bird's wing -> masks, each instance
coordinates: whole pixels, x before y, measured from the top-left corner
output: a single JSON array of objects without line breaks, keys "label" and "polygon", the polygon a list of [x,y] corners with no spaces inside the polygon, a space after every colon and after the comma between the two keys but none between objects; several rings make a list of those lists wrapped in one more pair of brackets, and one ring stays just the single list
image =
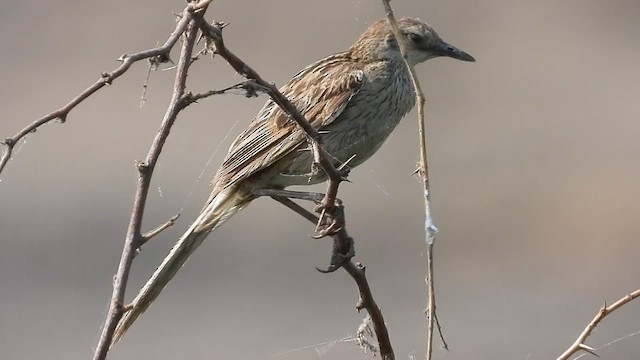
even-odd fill
[{"label": "bird's wing", "polygon": [[[271,100],[269,100],[244,132],[240,134],[232,144],[214,181],[215,188],[221,189],[234,184],[269,166],[302,144],[305,139],[305,134],[288,115]],[[359,90],[364,80],[362,69],[345,54],[341,53],[319,61],[302,70],[279,90],[284,94],[316,129],[320,129],[332,123],[343,111],[351,99]]]}]

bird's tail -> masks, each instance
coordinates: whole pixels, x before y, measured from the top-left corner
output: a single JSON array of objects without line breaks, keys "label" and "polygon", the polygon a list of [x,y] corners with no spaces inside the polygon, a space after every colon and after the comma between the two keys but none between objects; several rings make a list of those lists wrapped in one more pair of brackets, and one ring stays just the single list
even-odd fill
[{"label": "bird's tail", "polygon": [[132,324],[150,305],[158,296],[168,283],[185,263],[189,257],[203,242],[209,233],[218,227],[233,215],[246,206],[253,198],[250,192],[232,186],[223,190],[211,198],[199,216],[182,236],[162,262],[132,302],[131,307],[123,316],[118,324],[113,337],[112,346],[121,339]]}]

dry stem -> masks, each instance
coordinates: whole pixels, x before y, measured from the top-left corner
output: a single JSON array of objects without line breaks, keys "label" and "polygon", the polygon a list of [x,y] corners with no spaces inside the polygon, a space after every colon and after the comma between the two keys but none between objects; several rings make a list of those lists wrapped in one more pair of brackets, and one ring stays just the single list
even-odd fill
[{"label": "dry stem", "polygon": [[579,351],[583,350],[596,356],[598,356],[593,348],[585,344],[586,340],[601,321],[607,316],[619,308],[637,298],[640,297],[640,288],[625,296],[609,306],[603,305],[589,324],[585,328],[573,344],[562,354],[556,360],[566,360]]},{"label": "dry stem", "polygon": [[438,229],[434,224],[432,217],[430,201],[430,190],[427,155],[427,146],[425,132],[425,122],[424,109],[425,99],[414,68],[408,61],[405,40],[401,33],[389,2],[391,0],[382,0],[386,15],[391,26],[397,41],[405,63],[410,74],[416,95],[416,100],[418,107],[418,119],[420,154],[420,158],[418,169],[423,185],[425,216],[425,235],[427,259],[427,265],[425,281],[428,289],[428,306],[426,311],[427,317],[427,334],[425,356],[425,360],[430,360],[432,355],[433,343],[434,324],[436,316],[436,309],[433,267],[433,247]]},{"label": "dry stem", "polygon": [[5,149],[0,160],[0,172],[1,174],[11,157],[14,148],[16,143],[27,135],[36,131],[39,127],[56,119],[65,122],[69,114],[73,109],[87,98],[105,86],[110,84],[116,79],[125,73],[131,66],[135,62],[145,59],[157,58],[160,63],[168,60],[170,51],[186,28],[189,17],[184,15],[193,11],[191,4],[184,9],[182,17],[171,34],[162,46],[130,54],[123,54],[118,60],[122,62],[114,71],[102,73],[100,79],[79,94],[62,107],[38,119],[11,137],[4,139],[1,143],[5,145]]},{"label": "dry stem", "polygon": [[152,175],[156,164],[165,142],[181,108],[181,102],[186,85],[187,74],[198,29],[190,4],[182,14],[181,22],[185,24],[185,38],[182,46],[177,68],[173,94],[159,130],[151,145],[145,161],[137,161],[137,166],[139,174],[136,192],[124,246],[117,272],[114,280],[112,297],[108,313],[94,356],[94,360],[100,360],[105,359],[111,343],[115,329],[124,312],[124,296],[131,266],[137,248],[141,245],[143,238],[141,231],[142,220]]}]

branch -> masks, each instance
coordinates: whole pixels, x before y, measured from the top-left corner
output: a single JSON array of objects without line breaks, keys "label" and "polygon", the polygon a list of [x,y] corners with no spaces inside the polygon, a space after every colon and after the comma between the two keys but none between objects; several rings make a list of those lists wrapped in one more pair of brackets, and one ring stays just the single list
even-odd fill
[{"label": "branch", "polygon": [[123,302],[130,269],[136,250],[144,239],[140,229],[152,175],[158,159],[171,128],[181,108],[181,100],[184,94],[188,69],[198,29],[197,24],[199,18],[194,18],[193,14],[192,5],[188,5],[182,15],[181,23],[185,24],[185,38],[182,46],[177,68],[173,94],[159,130],[151,145],[145,161],[138,161],[136,165],[139,173],[138,182],[131,215],[124,246],[117,272],[114,281],[112,297],[108,313],[94,356],[94,360],[101,360],[105,359],[111,343],[115,329],[124,312]]},{"label": "branch", "polygon": [[562,354],[556,360],[566,360],[579,351],[583,350],[596,356],[598,356],[593,348],[585,344],[586,340],[601,321],[607,316],[619,308],[637,298],[640,297],[640,289],[638,289],[633,292],[620,299],[610,306],[606,306],[606,303],[602,306],[596,315],[579,336],[575,342]]},{"label": "branch", "polygon": [[122,64],[112,71],[102,73],[100,79],[79,94],[62,107],[38,119],[11,137],[7,138],[0,142],[6,146],[0,160],[0,172],[1,174],[11,157],[14,148],[16,143],[30,133],[34,132],[41,126],[57,119],[64,123],[72,110],[86,99],[122,75],[130,68],[132,64],[141,60],[157,58],[156,62],[164,62],[169,61],[169,53],[181,35],[186,29],[189,17],[186,15],[193,11],[192,5],[188,5],[182,13],[182,17],[171,34],[162,46],[130,54],[124,54],[117,59]]},{"label": "branch", "polygon": [[210,90],[206,92],[197,94],[193,94],[189,92],[184,95],[182,99],[182,107],[186,107],[203,99],[216,95],[220,95],[225,94],[233,90],[242,90],[245,97],[249,98],[253,97],[257,97],[259,92],[265,92],[265,90],[261,87],[251,80],[249,80],[233,85],[223,89],[215,90]]},{"label": "branch", "polygon": [[371,292],[368,282],[365,275],[365,266],[360,263],[354,264],[351,260],[342,266],[351,276],[357,284],[360,298],[355,308],[359,311],[365,308],[371,317],[378,342],[382,360],[393,360],[395,357],[389,338],[388,333],[381,310],[376,303]]},{"label": "branch", "polygon": [[[359,291],[359,300],[356,306],[358,312],[365,308],[372,320],[382,360],[394,360],[395,357],[382,312],[376,303],[371,292],[365,273],[365,266],[360,263],[354,264],[351,260],[347,260],[341,266],[355,281]],[[285,197],[274,197],[275,200],[281,203],[313,223],[319,223],[319,218],[294,202]],[[353,239],[348,235],[344,224],[342,228],[332,235],[334,242],[341,252],[345,252],[352,248]],[[340,205],[335,207],[339,210],[341,216],[345,217],[343,213],[344,208]]]},{"label": "branch", "polygon": [[408,60],[406,48],[405,40],[401,33],[389,2],[391,0],[382,0],[387,18],[398,44],[406,66],[409,72],[415,91],[418,108],[418,117],[420,156],[418,167],[418,172],[423,184],[425,215],[425,235],[427,258],[427,265],[425,281],[428,289],[428,306],[426,311],[427,317],[427,334],[425,356],[425,360],[430,360],[433,348],[433,342],[434,324],[436,316],[436,309],[434,279],[433,268],[433,247],[438,229],[434,224],[432,216],[430,200],[430,188],[428,168],[426,135],[425,134],[425,119],[424,110],[425,98],[416,74],[415,70]]}]

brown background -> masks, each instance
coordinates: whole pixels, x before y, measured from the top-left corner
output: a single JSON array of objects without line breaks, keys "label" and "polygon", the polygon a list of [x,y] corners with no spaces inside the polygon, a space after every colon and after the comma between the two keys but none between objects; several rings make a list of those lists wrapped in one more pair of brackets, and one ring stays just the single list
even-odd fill
[{"label": "brown background", "polygon": [[[397,14],[427,18],[444,38],[477,57],[475,65],[440,58],[417,68],[428,98],[428,128],[434,211],[439,228],[436,262],[439,315],[452,351],[435,350],[435,359],[550,359],[561,353],[575,338],[605,299],[611,301],[638,287],[640,218],[640,123],[639,118],[640,2],[632,0],[504,1],[394,1]],[[77,108],[64,125],[49,125],[29,137],[0,178],[0,359],[88,359],[92,354],[106,311],[135,186],[134,160],[143,158],[156,131],[170,93],[173,71],[153,72],[145,108],[138,107],[146,66],[139,63],[124,77]],[[354,334],[362,316],[352,310],[357,298],[353,283],[344,272],[321,276],[313,267],[327,265],[330,241],[308,239],[313,227],[271,200],[258,200],[212,236],[112,354],[113,359],[250,359],[365,358],[353,343],[313,346]],[[172,11],[180,11],[183,1],[86,1],[3,1],[0,5],[1,84],[0,89],[0,137],[11,135],[36,118],[56,108],[114,66],[120,53],[148,48],[165,39],[173,27]],[[353,184],[344,184],[340,195],[346,202],[350,233],[356,238],[357,260],[366,263],[373,291],[384,312],[399,360],[423,353],[425,290],[422,198],[418,181],[411,176],[417,157],[415,115],[411,113],[376,157],[352,173]],[[228,46],[269,80],[282,84],[306,64],[347,47],[373,20],[384,16],[379,1],[327,1],[272,0],[247,2],[217,1],[207,16],[232,23],[225,31]],[[152,241],[135,261],[129,298],[146,279],[180,233],[196,215],[208,193],[208,183],[231,140],[223,138],[236,121],[231,138],[239,133],[265,101],[227,94],[187,108],[173,130],[155,177],[144,225],[149,230],[184,208],[179,224]],[[243,80],[219,59],[205,59],[193,65],[188,88],[195,92],[225,87]],[[588,343],[596,347],[640,329],[640,304],[634,302],[604,322]],[[599,351],[603,359],[631,359],[640,357],[640,337],[633,337]],[[194,181],[219,143],[223,145],[194,189]]]}]

